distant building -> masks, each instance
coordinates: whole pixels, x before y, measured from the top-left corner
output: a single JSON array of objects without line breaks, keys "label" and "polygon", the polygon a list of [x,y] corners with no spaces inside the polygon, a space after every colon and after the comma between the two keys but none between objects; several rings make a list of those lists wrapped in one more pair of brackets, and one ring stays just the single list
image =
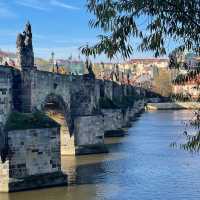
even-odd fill
[{"label": "distant building", "polygon": [[184,85],[173,85],[173,94],[177,95],[181,94],[185,96],[189,96],[191,99],[195,100],[199,99],[200,95],[199,89],[198,89],[196,84],[192,83],[188,83]]},{"label": "distant building", "polygon": [[200,57],[198,57],[195,53],[186,51],[186,50],[182,52],[183,51],[176,50],[171,54],[173,59],[174,56],[175,63],[176,61],[179,65],[179,70],[183,70],[183,72],[184,74],[184,70],[188,70],[193,69],[199,66],[200,61]]},{"label": "distant building", "polygon": [[0,50],[0,63],[1,65],[8,64],[9,66],[16,67],[16,55],[13,53],[7,52]]},{"label": "distant building", "polygon": [[189,69],[195,68],[199,66],[200,61],[200,57],[197,56],[193,53],[187,53],[185,56],[185,61]]},{"label": "distant building", "polygon": [[78,75],[83,75],[85,70],[85,64],[84,62],[79,60],[80,61],[74,60],[73,60],[69,62],[69,69],[71,74]]},{"label": "distant building", "polygon": [[155,71],[160,68],[167,69],[168,69],[169,61],[168,59],[158,58],[149,58],[151,59],[146,58],[142,59],[132,59],[126,62],[122,63],[116,63],[118,64],[112,63],[95,63],[93,67],[93,69],[97,78],[104,79],[110,79],[111,77],[111,73],[115,73],[115,67],[118,66],[119,76],[119,81],[124,82],[128,82],[132,85],[141,86],[141,85],[151,87],[152,83],[153,78],[154,80]]},{"label": "distant building", "polygon": [[132,71],[136,71],[136,72],[138,75],[143,73],[145,69],[149,68],[153,68],[155,66],[158,68],[168,68],[169,62],[169,60],[164,58],[144,58],[139,59],[132,59],[128,61],[124,64],[126,69],[127,68],[128,68],[132,70]]},{"label": "distant building", "polygon": [[181,94],[185,96],[189,96],[191,99],[196,100],[200,98],[200,91],[198,86],[200,83],[200,75],[199,75],[194,78],[187,81],[183,84],[176,84],[178,83],[173,84],[173,94],[177,95]]},{"label": "distant building", "polygon": [[80,60],[76,60],[72,58],[68,59],[56,59],[56,61],[58,65],[59,66],[63,67],[68,73],[76,75],[80,75],[84,74],[84,68],[85,64],[84,62]]},{"label": "distant building", "polygon": [[[199,88],[200,82],[200,75],[197,71],[196,75],[195,73],[192,73],[195,75],[189,77],[187,73],[183,74],[179,74],[173,82],[173,94],[176,95],[182,95],[190,97],[191,100],[196,100],[200,98],[200,92]],[[194,72],[195,72],[195,70],[190,70],[189,73]]]},{"label": "distant building", "polygon": [[95,74],[96,78],[101,79],[109,80],[110,78],[110,76],[112,72],[114,69],[114,63],[106,63],[100,62],[102,63],[94,63],[93,66],[93,70]]}]

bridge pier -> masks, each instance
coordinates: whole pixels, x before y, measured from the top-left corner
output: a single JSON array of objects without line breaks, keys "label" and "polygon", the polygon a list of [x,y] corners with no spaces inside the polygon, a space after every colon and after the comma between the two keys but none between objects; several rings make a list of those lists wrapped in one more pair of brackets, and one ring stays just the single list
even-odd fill
[{"label": "bridge pier", "polygon": [[75,139],[75,154],[77,155],[92,154],[103,153],[107,153],[108,151],[104,143],[104,131],[103,116],[101,115],[93,115],[89,116],[80,116],[75,119],[75,129],[74,133]]},{"label": "bridge pier", "polygon": [[125,133],[123,129],[122,130],[123,124],[123,114],[121,109],[102,109],[102,112],[104,116],[104,125],[105,137],[119,137],[124,136]]},{"label": "bridge pier", "polygon": [[[49,187],[63,185],[67,185],[67,176],[61,172],[61,166],[60,143],[60,129],[58,125],[50,121],[50,126],[42,128],[42,127],[19,128],[19,118],[14,122],[12,118],[9,122],[7,134],[7,142],[6,149],[1,152],[0,171],[0,192],[11,192],[24,190],[28,190],[38,188]],[[46,118],[45,120],[44,124],[47,124]],[[14,123],[16,126],[14,128]]]},{"label": "bridge pier", "polygon": [[67,122],[66,123],[65,117],[61,110],[54,110],[48,109],[50,110],[46,110],[47,115],[58,123],[59,123],[61,127],[60,131],[61,137],[61,155],[79,155],[90,154],[103,153],[108,152],[104,144],[104,135],[103,116],[99,114],[99,115],[77,116],[74,120],[74,129],[73,134],[70,134],[70,133]]},{"label": "bridge pier", "polygon": [[131,125],[131,121],[133,121],[137,115],[141,113],[144,109],[144,103],[146,103],[142,100],[139,100],[135,102],[132,107],[129,107],[125,109],[102,109],[101,112],[103,113],[104,119],[104,125],[105,137],[121,137],[125,135],[125,129]]}]

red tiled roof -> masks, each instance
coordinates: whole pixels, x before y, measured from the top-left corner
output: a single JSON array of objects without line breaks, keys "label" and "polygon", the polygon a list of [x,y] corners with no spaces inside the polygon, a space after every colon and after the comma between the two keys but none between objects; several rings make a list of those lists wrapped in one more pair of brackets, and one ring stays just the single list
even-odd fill
[{"label": "red tiled roof", "polygon": [[141,58],[137,59],[132,59],[126,62],[129,64],[140,63],[149,63],[156,62],[159,63],[166,62],[170,61],[166,58]]}]

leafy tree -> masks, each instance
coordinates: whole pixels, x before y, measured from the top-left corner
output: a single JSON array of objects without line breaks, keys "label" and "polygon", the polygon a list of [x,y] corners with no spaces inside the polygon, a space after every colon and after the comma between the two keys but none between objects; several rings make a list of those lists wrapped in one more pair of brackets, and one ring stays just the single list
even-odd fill
[{"label": "leafy tree", "polygon": [[[199,0],[88,0],[87,5],[88,11],[96,17],[88,22],[92,28],[99,28],[103,31],[103,35],[99,35],[99,42],[93,46],[89,47],[87,46],[82,48],[82,53],[88,55],[96,55],[104,52],[110,59],[117,54],[121,54],[125,58],[129,57],[133,51],[133,46],[131,38],[138,38],[142,42],[136,47],[142,51],[147,50],[151,50],[155,52],[155,56],[166,54],[166,41],[173,40],[179,44],[178,48],[182,50],[187,49],[191,49],[199,54],[200,52],[200,4]],[[141,25],[141,20],[147,19],[145,23]]]},{"label": "leafy tree", "polygon": [[180,148],[190,152],[195,153],[200,151],[200,112],[199,110],[194,113],[194,117],[187,123],[186,122],[186,126],[189,130],[189,128],[193,128],[191,129],[195,131],[193,132],[189,131],[186,129],[183,134],[185,137],[185,143],[178,144],[177,142],[172,143],[171,146],[174,147],[180,147]]},{"label": "leafy tree", "polygon": [[[200,82],[199,78],[200,72],[200,63],[196,63],[196,67],[195,68],[191,68],[185,61],[183,54],[179,49],[175,49],[169,56],[169,67],[172,69],[179,69],[177,70],[184,69],[188,71],[184,74],[178,74],[174,80],[173,79],[173,84],[180,85],[185,85],[189,83],[191,81],[195,81],[196,85],[194,88],[198,90],[199,90]],[[185,141],[184,143],[179,144],[175,142],[170,145],[173,147],[179,147],[182,149],[192,152],[199,152],[200,150],[200,110],[197,110],[194,114],[193,118],[186,123],[186,129],[183,133],[183,134]],[[173,100],[182,101],[191,101],[193,100],[191,95],[189,94],[184,94],[180,93],[178,94],[172,94],[172,96],[171,96]],[[192,134],[190,129],[193,129]]]},{"label": "leafy tree", "polygon": [[[105,53],[110,59],[116,55],[121,54],[124,58],[128,58],[132,54],[134,45],[134,39],[139,39],[140,42],[137,48],[142,51],[149,50],[153,51],[156,57],[157,56],[166,54],[166,46],[168,42],[176,41],[178,51],[182,51],[186,49],[194,51],[198,56],[200,53],[200,0],[87,0],[87,5],[88,11],[94,15],[94,19],[90,20],[89,24],[93,28],[98,28],[104,33],[98,36],[100,41],[93,46],[90,47],[86,46],[82,48],[82,53],[88,56],[91,55],[95,56],[98,54]],[[200,150],[200,141],[199,126],[197,126],[197,135],[193,136],[189,136],[185,132],[186,140],[186,144],[181,147],[187,150],[198,151]],[[171,53],[170,58],[170,66],[174,67],[183,68],[182,64],[178,64],[178,60]],[[199,72],[198,70],[191,72],[184,77],[181,77],[180,82],[188,79],[188,78],[196,76]],[[200,122],[199,112],[195,117],[196,124]],[[146,19],[146,23],[140,23]],[[194,125],[191,121],[191,125],[194,126]]]},{"label": "leafy tree", "polygon": [[170,71],[168,71],[168,70],[164,68],[165,69],[161,68],[157,68],[158,72],[158,74],[154,76],[153,85],[153,90],[154,92],[159,94],[164,97],[169,97],[169,96],[172,92],[171,75]]}]

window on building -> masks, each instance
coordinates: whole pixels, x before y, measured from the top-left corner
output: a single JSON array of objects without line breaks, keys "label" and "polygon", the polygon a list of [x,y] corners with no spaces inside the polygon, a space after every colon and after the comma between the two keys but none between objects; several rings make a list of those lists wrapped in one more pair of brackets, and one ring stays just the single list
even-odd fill
[{"label": "window on building", "polygon": [[3,88],[0,88],[0,93],[1,91],[2,95],[6,95],[7,89]]},{"label": "window on building", "polygon": [[2,95],[6,95],[6,90],[3,90],[2,93]]}]

